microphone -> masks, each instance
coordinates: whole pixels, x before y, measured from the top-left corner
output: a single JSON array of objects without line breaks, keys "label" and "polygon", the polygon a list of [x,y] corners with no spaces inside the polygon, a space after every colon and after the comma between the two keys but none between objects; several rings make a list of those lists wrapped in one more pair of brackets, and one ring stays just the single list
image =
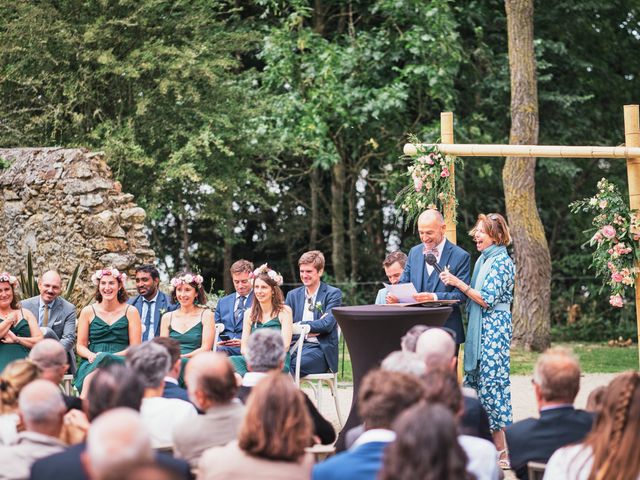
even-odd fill
[{"label": "microphone", "polygon": [[425,255],[425,259],[426,263],[434,268],[438,273],[439,274],[443,272],[442,268],[438,265],[436,257],[431,253]]}]

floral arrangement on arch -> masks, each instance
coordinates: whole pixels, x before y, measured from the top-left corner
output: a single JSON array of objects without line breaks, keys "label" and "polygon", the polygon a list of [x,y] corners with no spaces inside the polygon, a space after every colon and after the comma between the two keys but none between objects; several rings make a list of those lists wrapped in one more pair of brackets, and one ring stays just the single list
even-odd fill
[{"label": "floral arrangement on arch", "polygon": [[433,208],[443,211],[446,201],[451,198],[456,204],[455,192],[449,177],[455,164],[462,162],[456,157],[442,154],[435,145],[429,146],[420,145],[416,137],[410,137],[410,141],[417,145],[417,155],[411,157],[412,163],[408,168],[407,174],[410,184],[401,190],[396,201],[405,217],[410,220],[416,219],[425,209]]},{"label": "floral arrangement on arch", "polygon": [[596,275],[602,277],[604,285],[610,289],[610,295],[609,302],[612,306],[620,308],[625,304],[625,294],[628,288],[634,289],[635,283],[635,278],[638,273],[636,262],[640,257],[640,214],[636,211],[631,211],[626,200],[615,185],[604,178],[597,183],[598,192],[593,197],[574,202],[569,206],[574,214],[581,211],[590,213],[594,215],[592,223],[595,231],[591,237],[589,244],[594,247],[592,267],[596,270]]}]

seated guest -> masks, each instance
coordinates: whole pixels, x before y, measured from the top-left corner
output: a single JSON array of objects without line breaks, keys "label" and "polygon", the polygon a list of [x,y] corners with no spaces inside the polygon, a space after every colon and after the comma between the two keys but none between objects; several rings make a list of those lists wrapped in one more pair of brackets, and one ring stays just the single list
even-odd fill
[{"label": "seated guest", "polygon": [[313,473],[313,480],[373,480],[377,478],[382,465],[382,458],[385,447],[395,440],[396,435],[391,429],[392,424],[403,411],[421,400],[424,392],[421,382],[412,375],[401,373],[390,374],[381,370],[371,370],[363,379],[359,392],[358,412],[365,424],[365,432],[360,436],[349,450],[338,454],[314,466]]},{"label": "seated guest", "polygon": [[160,319],[165,312],[169,312],[174,310],[178,307],[172,302],[170,297],[163,292],[159,290],[159,273],[156,267],[150,264],[146,264],[135,267],[135,282],[138,295],[128,301],[128,303],[134,306],[139,313],[142,324],[142,342],[149,340],[160,336]]},{"label": "seated guest", "polygon": [[170,355],[172,367],[171,368],[164,379],[164,388],[162,396],[165,398],[175,398],[186,401],[190,401],[186,389],[179,386],[179,382],[178,380],[182,366],[180,343],[175,339],[168,337],[154,337],[152,341],[166,348]]},{"label": "seated guest", "polygon": [[150,435],[144,422],[135,410],[124,408],[116,408],[105,413],[95,420],[90,427],[87,440],[86,452],[83,454],[82,461],[85,468],[92,480],[104,480],[112,470],[124,465],[131,466],[137,463],[149,462],[153,460],[153,454]]},{"label": "seated guest", "polygon": [[20,420],[18,413],[18,398],[21,391],[26,385],[38,378],[40,372],[37,366],[30,361],[26,360],[15,360],[7,365],[0,375],[0,446],[14,443],[17,437]]},{"label": "seated guest", "polygon": [[243,321],[245,312],[251,305],[253,300],[252,287],[253,283],[251,276],[254,269],[253,263],[246,260],[238,260],[231,265],[230,272],[232,279],[235,292],[228,295],[220,299],[216,307],[215,314],[215,324],[224,324],[224,330],[220,335],[217,350],[228,355],[241,355],[240,348],[243,326]]},{"label": "seated guest", "polygon": [[466,471],[466,455],[457,440],[456,424],[453,414],[445,407],[439,404],[432,405],[420,402],[401,414],[393,426],[396,433],[396,440],[390,444],[384,455],[382,470],[378,478],[382,480],[415,479],[440,479],[479,480]]},{"label": "seated guest", "polygon": [[631,371],[619,375],[613,379],[603,393],[603,404],[592,431],[587,436],[582,443],[558,449],[551,457],[546,465],[544,480],[564,479],[586,480],[591,479],[640,479],[640,455],[638,455],[638,442],[640,438],[640,374],[636,371]]},{"label": "seated guest", "polygon": [[321,281],[321,277],[324,271],[325,261],[323,254],[319,251],[315,250],[304,253],[298,261],[300,278],[304,285],[288,292],[285,303],[293,310],[293,319],[295,323],[303,322],[309,324],[311,329],[304,342],[300,359],[295,358],[295,351],[291,361],[291,371],[295,372],[297,363],[300,362],[300,377],[315,373],[337,372],[338,366],[338,332],[337,323],[331,311],[333,307],[339,307],[342,303],[342,291]]},{"label": "seated guest", "polygon": [[206,480],[231,478],[235,480],[293,480],[306,479],[310,477],[313,460],[312,456],[304,451],[311,444],[312,432],[312,425],[303,400],[304,394],[293,384],[289,375],[273,372],[255,386],[248,400],[246,414],[241,427],[238,439],[222,447],[214,447],[204,452],[199,464],[199,480]]},{"label": "seated guest", "polygon": [[[457,358],[456,354],[457,348],[454,339],[454,333],[444,328],[427,328],[419,337],[416,351],[418,355],[425,363],[427,371],[442,369],[447,369],[456,373]],[[464,411],[460,424],[460,429],[462,433],[486,439],[493,442],[493,438],[490,431],[488,416],[473,390],[463,388]]]},{"label": "seated guest", "polygon": [[506,438],[511,460],[512,468],[519,479],[528,479],[527,463],[531,461],[545,463],[557,449],[569,444],[582,441],[592,428],[593,420],[592,414],[574,408],[573,403],[579,390],[580,382],[580,368],[577,360],[566,349],[554,348],[548,350],[539,357],[534,370],[533,383],[536,400],[541,418],[529,418],[515,423],[506,429]]},{"label": "seated guest", "polygon": [[210,447],[223,445],[237,438],[240,425],[244,415],[244,405],[236,398],[237,384],[233,368],[225,354],[215,352],[202,352],[195,357],[187,364],[185,376],[192,401],[204,414],[194,418],[189,418],[177,425],[173,432],[174,452],[175,457],[186,459],[193,468],[197,467],[199,459],[204,451]]},{"label": "seated guest", "polygon": [[20,302],[23,308],[30,311],[37,320],[45,338],[49,338],[60,342],[67,355],[71,373],[74,374],[76,369],[74,346],[76,339],[76,307],[60,296],[62,292],[62,283],[60,275],[55,271],[47,271],[40,276],[37,283],[40,294]]},{"label": "seated guest", "polygon": [[[245,403],[253,387],[271,372],[283,371],[285,356],[285,350],[280,336],[276,331],[269,329],[261,329],[252,333],[248,340],[246,358],[248,371],[243,378],[242,384],[238,392],[238,397]],[[335,431],[331,423],[322,416],[308,396],[304,394],[304,399],[309,413],[312,419],[314,427],[314,434],[323,445],[333,443],[336,437]]]},{"label": "seated guest", "polygon": [[145,389],[140,411],[140,415],[143,423],[147,428],[150,434],[152,447],[156,449],[162,449],[173,448],[173,428],[188,419],[195,419],[197,412],[192,404],[183,400],[161,397],[164,389],[164,379],[171,366],[171,359],[167,350],[158,344],[150,342],[146,342],[129,349],[127,356],[127,364],[140,379]]},{"label": "seated guest", "polygon": [[[50,381],[56,385],[60,384],[69,367],[67,352],[59,341],[48,338],[37,343],[30,352],[29,359],[40,369],[40,378]],[[63,394],[63,397],[67,410],[75,409],[82,410],[82,402],[80,398]]]},{"label": "seated guest", "polygon": [[35,380],[20,391],[19,402],[19,411],[25,430],[18,434],[15,445],[0,447],[0,477],[7,480],[28,480],[31,467],[35,460],[63,450],[66,446],[58,440],[62,427],[64,414],[66,410],[59,388],[48,381],[42,380]]},{"label": "seated guest", "polygon": [[401,350],[416,353],[416,346],[418,339],[423,332],[430,328],[430,327],[421,324],[412,326],[407,332],[401,339]]},{"label": "seated guest", "polygon": [[[396,251],[387,255],[383,263],[384,270],[389,282],[389,284],[394,285],[398,283],[406,265],[407,255],[400,251]],[[375,301],[375,304],[386,304],[387,288],[385,287],[378,291]]]},{"label": "seated guest", "polygon": [[592,413],[597,417],[603,406],[604,396],[606,390],[606,386],[599,386],[590,392],[586,403],[585,410]]}]

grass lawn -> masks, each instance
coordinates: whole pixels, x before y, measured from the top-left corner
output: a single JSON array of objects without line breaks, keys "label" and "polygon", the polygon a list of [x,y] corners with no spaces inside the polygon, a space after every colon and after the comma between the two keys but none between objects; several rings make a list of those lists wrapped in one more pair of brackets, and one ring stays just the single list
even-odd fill
[{"label": "grass lawn", "polygon": [[[569,342],[553,343],[553,345],[571,349],[581,362],[582,373],[611,373],[620,372],[631,369],[638,369],[638,349],[636,344],[626,347],[612,347],[604,343]],[[532,375],[533,367],[539,354],[535,352],[530,352],[519,349],[511,349],[511,375]],[[340,347],[339,382],[352,383],[352,373],[348,350],[344,348],[344,367],[343,365],[342,344]]]}]

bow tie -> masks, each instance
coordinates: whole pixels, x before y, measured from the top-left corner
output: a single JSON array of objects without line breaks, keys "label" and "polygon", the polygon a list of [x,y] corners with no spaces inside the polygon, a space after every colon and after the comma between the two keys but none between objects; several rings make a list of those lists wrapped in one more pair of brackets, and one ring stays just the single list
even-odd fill
[{"label": "bow tie", "polygon": [[429,254],[430,254],[434,255],[436,259],[439,259],[440,253],[438,249],[436,248],[428,249],[425,247],[423,251],[423,253],[425,256]]}]

